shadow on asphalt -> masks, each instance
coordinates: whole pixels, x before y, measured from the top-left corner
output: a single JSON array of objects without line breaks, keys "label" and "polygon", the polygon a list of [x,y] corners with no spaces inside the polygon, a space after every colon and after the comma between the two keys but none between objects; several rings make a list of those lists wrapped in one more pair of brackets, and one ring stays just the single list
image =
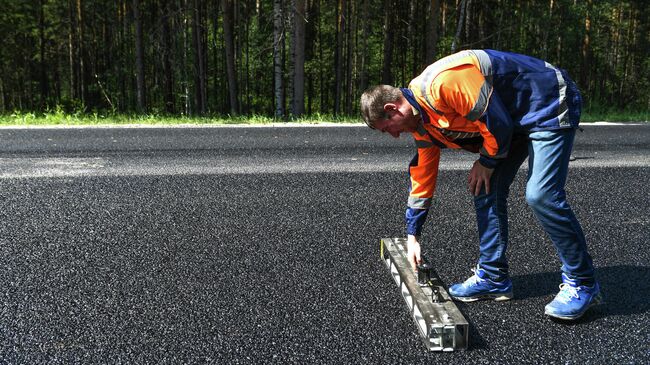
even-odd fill
[{"label": "shadow on asphalt", "polygon": [[[625,265],[596,268],[596,276],[601,286],[601,291],[603,298],[603,302],[585,315],[581,320],[565,323],[576,324],[589,322],[598,318],[610,316],[623,315],[643,314],[650,310],[650,283],[648,279],[650,275],[650,267]],[[545,296],[551,296],[557,293],[561,274],[560,272],[543,273],[517,276],[512,278],[516,300]]]}]

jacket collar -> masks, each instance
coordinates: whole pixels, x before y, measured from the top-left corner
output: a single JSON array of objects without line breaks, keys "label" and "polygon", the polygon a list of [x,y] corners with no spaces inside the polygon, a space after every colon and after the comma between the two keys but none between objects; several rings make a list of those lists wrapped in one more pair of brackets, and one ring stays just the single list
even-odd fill
[{"label": "jacket collar", "polygon": [[429,123],[429,118],[428,116],[417,102],[414,95],[413,91],[407,88],[400,88],[400,90],[405,98],[418,113],[421,117],[424,123]]}]

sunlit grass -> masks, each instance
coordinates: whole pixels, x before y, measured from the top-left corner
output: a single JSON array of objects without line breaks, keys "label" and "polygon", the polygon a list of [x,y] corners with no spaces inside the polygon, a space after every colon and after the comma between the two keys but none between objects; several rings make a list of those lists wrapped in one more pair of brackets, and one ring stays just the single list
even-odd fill
[{"label": "sunlit grass", "polygon": [[595,111],[591,111],[583,112],[581,117],[582,122],[597,122],[601,121],[612,122],[650,122],[650,111],[640,111],[636,112],[626,111],[601,111],[597,110]]},{"label": "sunlit grass", "polygon": [[[351,123],[364,125],[359,117],[351,116],[335,116],[319,114],[298,118],[279,119],[260,115],[238,116],[176,116],[149,114],[143,115],[130,114],[74,113],[66,113],[59,111],[45,113],[17,112],[9,114],[0,114],[0,126],[72,126],[93,125],[97,126],[104,125],[116,126],[123,125],[234,125],[309,124]],[[650,112],[646,111],[635,112],[631,111],[591,110],[582,113],[582,123],[605,121],[612,122],[650,122]]]},{"label": "sunlit grass", "polygon": [[285,123],[292,124],[355,123],[362,124],[361,118],[324,115],[317,114],[308,117],[281,119],[260,115],[244,116],[174,116],[149,114],[145,115],[113,114],[103,114],[99,113],[87,114],[76,113],[70,114],[59,112],[42,113],[20,112],[0,115],[0,125],[9,126],[53,126],[60,125],[64,126],[95,125],[229,125],[233,124],[250,125],[265,125]]}]

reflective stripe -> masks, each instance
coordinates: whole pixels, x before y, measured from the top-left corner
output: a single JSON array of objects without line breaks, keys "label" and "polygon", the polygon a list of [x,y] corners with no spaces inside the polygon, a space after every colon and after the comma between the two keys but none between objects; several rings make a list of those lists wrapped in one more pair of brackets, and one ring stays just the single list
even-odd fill
[{"label": "reflective stripe", "polygon": [[[434,137],[422,124],[418,124],[417,131],[420,136],[424,136],[428,135],[429,139],[430,139],[430,143],[437,146],[442,149],[447,148],[447,145]],[[416,140],[416,146],[417,144],[417,138]]]},{"label": "reflective stripe", "polygon": [[559,98],[558,117],[557,115],[559,125],[563,127],[570,125],[568,114],[568,106],[566,102],[566,93],[567,87],[566,82],[559,69],[555,68],[555,67],[547,62],[545,62],[546,67],[554,70],[557,78],[559,91]]},{"label": "reflective stripe", "polygon": [[468,132],[456,131],[445,129],[439,128],[441,129],[438,129],[443,135],[451,139],[468,138],[476,137],[480,137],[482,133],[478,132]]},{"label": "reflective stripe", "polygon": [[467,57],[471,54],[471,51],[466,50],[457,53],[443,58],[437,61],[425,69],[424,73],[422,75],[422,80],[420,86],[420,92],[422,96],[424,96],[425,100],[430,108],[439,115],[443,115],[443,113],[434,107],[435,100],[429,98],[429,94],[427,91],[427,87],[432,83],[434,78],[441,72],[445,70],[447,65],[458,60],[459,59]]},{"label": "reflective stripe", "polygon": [[489,154],[487,150],[483,147],[481,147],[479,151],[481,155],[494,159],[502,159],[507,157],[507,152],[493,156]]},{"label": "reflective stripe", "polygon": [[424,140],[420,140],[416,139],[415,141],[416,143],[416,147],[419,148],[426,148],[433,147],[435,144],[432,142]]},{"label": "reflective stripe", "polygon": [[492,91],[492,85],[485,80],[480,89],[477,100],[472,108],[465,118],[471,121],[476,121],[484,113],[487,108],[489,99],[491,95]]},{"label": "reflective stripe", "polygon": [[421,136],[423,136],[427,135],[427,131],[425,127],[424,127],[422,123],[418,123],[417,129],[417,133]]},{"label": "reflective stripe", "polygon": [[434,68],[435,62],[434,65],[429,66],[425,71],[425,72],[422,76],[423,80],[420,84],[420,93],[424,98],[428,106],[437,113],[441,115],[433,105],[434,101],[433,99],[429,97],[427,90],[427,86],[429,85],[433,78],[437,74],[435,66]]},{"label": "reflective stripe", "polygon": [[408,207],[410,208],[423,209],[427,209],[431,206],[432,198],[421,198],[409,196],[408,201]]},{"label": "reflective stripe", "polygon": [[473,50],[471,51],[467,51],[472,53],[478,59],[479,65],[481,72],[486,79],[489,84],[492,84],[492,63],[489,56],[485,51],[481,50]]}]

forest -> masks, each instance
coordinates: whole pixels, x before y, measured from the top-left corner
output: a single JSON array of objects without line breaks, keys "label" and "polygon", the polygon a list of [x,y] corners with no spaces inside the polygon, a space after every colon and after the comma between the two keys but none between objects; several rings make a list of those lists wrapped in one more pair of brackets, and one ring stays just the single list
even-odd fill
[{"label": "forest", "polygon": [[646,0],[400,0],[211,0],[1,0],[0,31],[4,43],[0,54],[0,115],[18,111],[78,113],[145,114],[183,116],[247,116],[262,115],[285,119],[309,115],[358,116],[358,96],[369,86],[380,83],[404,86],[434,60],[464,49],[496,49],[535,56],[567,70],[582,90],[586,109],[650,111],[650,17]]}]

